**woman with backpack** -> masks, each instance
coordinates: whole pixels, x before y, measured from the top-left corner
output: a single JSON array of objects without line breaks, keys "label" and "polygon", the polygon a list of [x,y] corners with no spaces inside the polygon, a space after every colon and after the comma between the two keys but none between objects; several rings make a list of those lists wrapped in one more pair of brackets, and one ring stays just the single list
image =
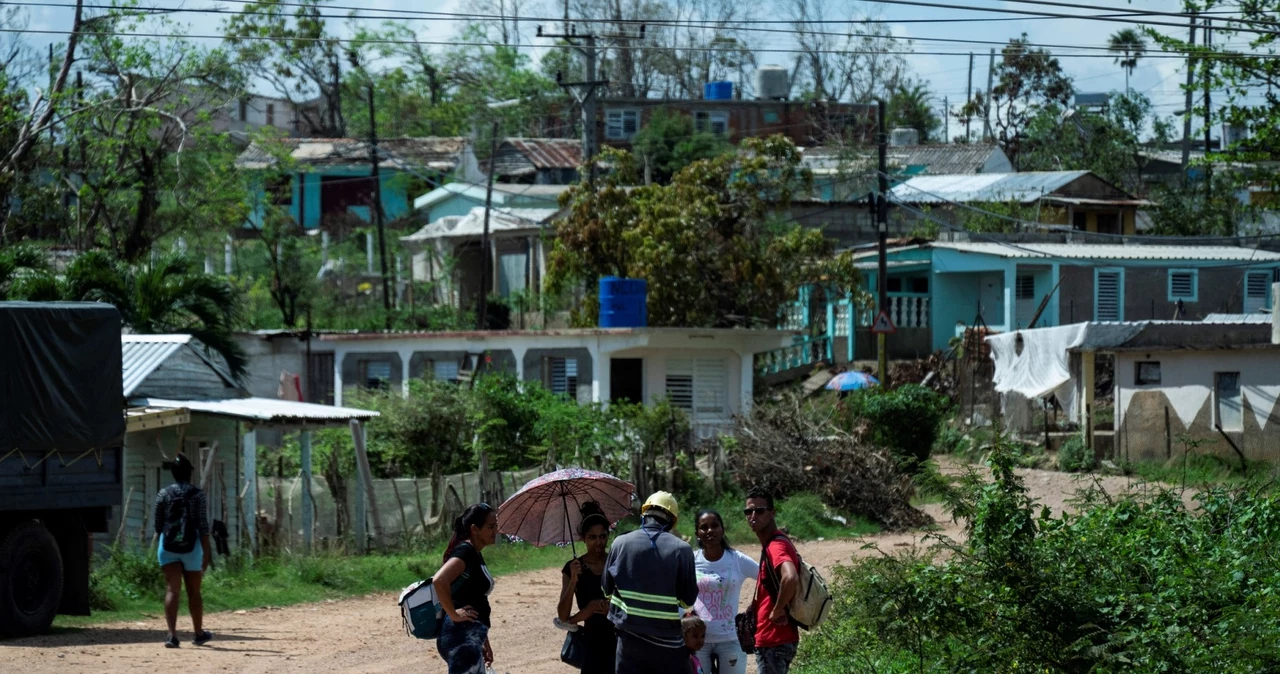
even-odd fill
[{"label": "woman with backpack", "polygon": [[203,573],[209,566],[213,552],[210,537],[207,494],[190,483],[195,466],[180,452],[170,466],[175,483],[158,492],[154,507],[155,531],[159,538],[157,555],[166,583],[164,606],[168,632],[165,648],[178,648],[180,644],[176,631],[181,589],[185,583],[194,632],[193,644],[200,647],[213,639],[213,633],[202,629],[203,609],[201,586]]},{"label": "woman with backpack", "polygon": [[715,660],[715,671],[721,674],[746,674],[747,658],[738,642],[735,620],[739,605],[741,588],[746,580],[755,580],[759,571],[759,563],[731,546],[725,536],[723,519],[716,510],[704,509],[697,514],[695,533],[698,541],[698,549],[694,551],[695,568],[699,592],[694,611],[706,624],[706,639],[697,656],[706,672],[711,672]]},{"label": "woman with backpack", "polygon": [[490,605],[488,597],[495,585],[480,551],[497,541],[497,511],[485,503],[469,506],[454,522],[453,536],[444,554],[444,563],[432,580],[438,603],[446,614],[437,641],[438,654],[447,662],[449,674],[483,674],[494,659],[488,636],[490,624]]},{"label": "woman with backpack", "polygon": [[[615,674],[617,637],[614,627],[607,617],[609,603],[604,596],[602,581],[606,562],[609,533],[609,521],[600,505],[592,500],[579,506],[582,519],[577,531],[586,547],[584,555],[567,563],[562,570],[562,592],[557,609],[560,622],[581,625],[573,638],[579,641],[582,649],[583,663],[581,670],[584,674]],[[575,615],[571,611],[575,596],[579,610]]]}]

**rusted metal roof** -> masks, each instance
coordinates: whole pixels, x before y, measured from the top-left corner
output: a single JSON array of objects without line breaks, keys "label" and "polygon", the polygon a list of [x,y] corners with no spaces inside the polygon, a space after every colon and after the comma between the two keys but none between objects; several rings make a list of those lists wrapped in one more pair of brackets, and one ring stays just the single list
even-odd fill
[{"label": "rusted metal roof", "polygon": [[[281,153],[285,154],[300,165],[313,168],[345,166],[369,166],[369,146],[366,140],[347,138],[283,138],[274,140],[267,144],[252,143],[235,161],[235,167],[242,169],[265,169],[277,166]],[[469,143],[468,139],[461,137],[425,137],[421,138],[389,138],[378,141],[379,167],[402,170],[426,168],[443,172],[451,171],[458,166]]]},{"label": "rusted metal roof", "polygon": [[506,138],[503,143],[523,155],[537,169],[577,169],[582,163],[581,141],[574,139],[544,138]]}]

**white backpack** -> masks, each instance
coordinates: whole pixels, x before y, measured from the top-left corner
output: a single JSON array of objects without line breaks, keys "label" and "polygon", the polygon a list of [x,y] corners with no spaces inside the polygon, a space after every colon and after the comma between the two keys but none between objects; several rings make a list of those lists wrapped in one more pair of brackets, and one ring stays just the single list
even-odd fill
[{"label": "white backpack", "polygon": [[[811,630],[819,626],[826,618],[832,604],[831,594],[825,580],[817,569],[800,558],[797,550],[797,556],[800,560],[797,570],[799,580],[796,594],[788,607],[788,614],[795,623],[807,630]],[[762,553],[762,563],[768,564],[767,569],[773,570],[773,563]],[[780,585],[780,579],[774,579],[775,586]],[[776,538],[788,539],[780,533]]]},{"label": "white backpack", "polygon": [[398,600],[406,633],[420,639],[435,639],[439,636],[444,620],[444,611],[437,602],[436,594],[431,578],[414,583],[403,590]]}]

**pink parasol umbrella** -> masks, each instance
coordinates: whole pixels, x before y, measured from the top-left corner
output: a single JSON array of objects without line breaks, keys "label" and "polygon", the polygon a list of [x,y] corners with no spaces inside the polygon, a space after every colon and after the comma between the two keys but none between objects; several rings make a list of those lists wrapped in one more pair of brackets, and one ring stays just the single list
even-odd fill
[{"label": "pink parasol umbrella", "polygon": [[600,505],[611,526],[631,513],[631,505],[634,495],[634,485],[608,474],[577,468],[569,468],[546,474],[532,480],[509,498],[499,508],[499,532],[519,538],[536,546],[574,544],[577,537],[577,529],[581,521],[580,507],[583,502],[594,501]]}]

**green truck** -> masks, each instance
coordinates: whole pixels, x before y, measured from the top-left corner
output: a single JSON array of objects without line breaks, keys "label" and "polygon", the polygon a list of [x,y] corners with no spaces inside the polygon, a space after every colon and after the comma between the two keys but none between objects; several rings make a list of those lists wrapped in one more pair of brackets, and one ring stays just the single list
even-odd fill
[{"label": "green truck", "polygon": [[106,532],[112,508],[121,504],[125,408],[122,391],[121,317],[113,306],[97,303],[48,303],[0,302],[0,637],[28,636],[48,630],[56,614],[88,615],[92,532]]}]

